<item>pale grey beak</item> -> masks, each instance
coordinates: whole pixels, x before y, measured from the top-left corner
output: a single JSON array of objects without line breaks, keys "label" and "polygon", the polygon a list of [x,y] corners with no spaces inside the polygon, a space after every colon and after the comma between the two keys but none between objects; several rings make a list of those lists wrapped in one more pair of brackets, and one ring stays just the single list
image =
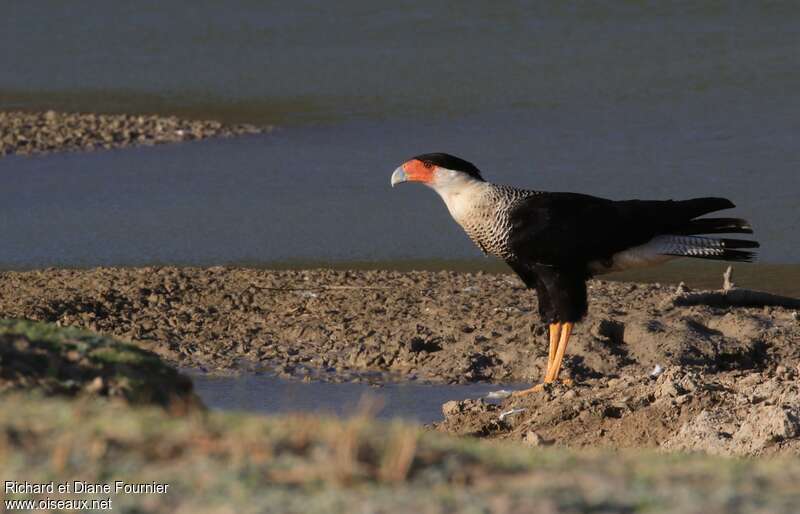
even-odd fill
[{"label": "pale grey beak", "polygon": [[399,166],[393,173],[391,177],[391,186],[393,187],[397,184],[407,181],[407,176],[402,166]]}]

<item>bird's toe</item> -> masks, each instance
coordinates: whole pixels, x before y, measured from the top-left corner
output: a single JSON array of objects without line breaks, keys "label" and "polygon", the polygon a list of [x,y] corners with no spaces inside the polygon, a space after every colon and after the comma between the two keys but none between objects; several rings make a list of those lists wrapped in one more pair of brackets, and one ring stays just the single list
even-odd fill
[{"label": "bird's toe", "polygon": [[545,387],[545,383],[540,383],[530,388],[522,390],[515,391],[512,395],[514,397],[519,397],[526,396],[530,394],[542,392]]}]

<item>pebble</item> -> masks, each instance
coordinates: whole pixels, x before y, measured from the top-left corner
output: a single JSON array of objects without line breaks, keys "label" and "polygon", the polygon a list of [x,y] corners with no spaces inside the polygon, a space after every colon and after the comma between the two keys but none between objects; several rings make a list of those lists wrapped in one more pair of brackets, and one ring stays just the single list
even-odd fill
[{"label": "pebble", "polygon": [[495,391],[490,391],[486,396],[487,399],[504,399],[512,396],[512,392],[507,390],[502,389]]},{"label": "pebble", "polygon": [[526,409],[524,408],[521,408],[517,409],[512,409],[504,412],[499,415],[498,419],[501,421],[510,416],[526,411]]},{"label": "pebble", "polygon": [[661,366],[657,364],[651,372],[649,376],[653,379],[657,378],[664,372],[664,368]]},{"label": "pebble", "polygon": [[442,413],[445,418],[452,416],[462,411],[461,406],[459,401],[454,400],[446,402],[442,406]]}]

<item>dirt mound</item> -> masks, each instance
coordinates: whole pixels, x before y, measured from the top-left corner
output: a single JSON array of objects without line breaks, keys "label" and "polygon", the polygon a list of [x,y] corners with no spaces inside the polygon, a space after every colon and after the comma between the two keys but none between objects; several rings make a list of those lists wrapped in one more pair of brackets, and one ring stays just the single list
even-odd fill
[{"label": "dirt mound", "polygon": [[96,396],[121,399],[130,404],[156,404],[178,412],[203,406],[193,393],[190,379],[164,364],[153,354],[135,346],[73,328],[62,328],[49,324],[16,320],[0,320],[0,393],[19,391],[31,391],[50,396]]},{"label": "dirt mound", "polygon": [[481,399],[448,402],[443,407],[444,421],[434,426],[440,431],[473,436],[517,440],[533,446],[560,445],[579,447],[659,447],[672,450],[700,450],[715,454],[754,455],[787,452],[797,453],[800,449],[800,393],[797,380],[799,371],[780,366],[775,372],[734,372],[706,373],[690,368],[672,367],[657,375],[594,379],[571,386],[555,384],[540,393],[494,403]]}]

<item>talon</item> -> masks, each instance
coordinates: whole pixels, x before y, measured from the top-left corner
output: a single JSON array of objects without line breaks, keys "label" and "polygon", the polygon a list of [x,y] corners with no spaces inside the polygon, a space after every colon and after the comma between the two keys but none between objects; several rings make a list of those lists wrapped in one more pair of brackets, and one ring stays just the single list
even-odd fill
[{"label": "talon", "polygon": [[545,387],[545,383],[541,383],[527,389],[516,391],[512,393],[512,397],[519,397],[524,396],[535,393],[542,392]]},{"label": "talon", "polygon": [[[510,395],[513,397],[518,397],[525,396],[530,394],[537,393],[544,391],[547,383],[540,383],[530,388],[522,390],[515,391]],[[574,380],[570,378],[564,378],[550,383],[560,382],[562,384],[566,386],[571,386],[575,384]]]}]

